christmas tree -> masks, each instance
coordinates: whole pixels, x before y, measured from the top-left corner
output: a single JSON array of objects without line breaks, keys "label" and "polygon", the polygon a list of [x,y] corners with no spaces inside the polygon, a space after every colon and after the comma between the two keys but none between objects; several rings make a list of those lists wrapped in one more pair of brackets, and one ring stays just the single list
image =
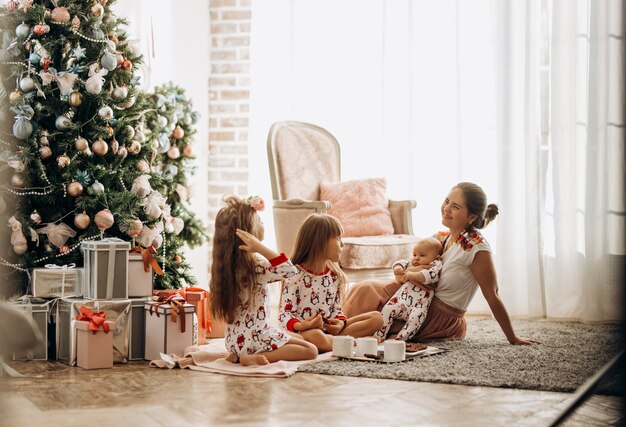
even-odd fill
[{"label": "christmas tree", "polygon": [[195,278],[189,274],[190,266],[181,255],[181,250],[185,245],[192,248],[201,245],[207,236],[204,226],[190,208],[187,178],[195,169],[191,161],[195,158],[193,154],[192,137],[195,133],[193,125],[197,121],[198,113],[194,111],[190,100],[186,97],[183,89],[170,82],[155,88],[148,98],[148,103],[151,107],[146,113],[146,129],[150,130],[148,137],[152,142],[152,146],[159,152],[155,166],[167,184],[160,191],[164,195],[173,215],[183,220],[184,226],[179,233],[170,226],[166,228],[164,242],[159,252],[162,257],[165,271],[175,270],[177,274],[166,274],[156,278],[156,288],[178,288],[185,284],[196,285]]},{"label": "christmas tree", "polygon": [[[147,136],[146,117],[153,108],[148,97],[140,91],[138,67],[142,60],[123,28],[125,21],[116,17],[109,9],[114,1],[63,0],[62,5],[56,1],[9,0],[0,11],[0,30],[2,34],[0,53],[0,101],[5,100],[0,110],[3,126],[1,140],[3,165],[0,211],[4,205],[3,242],[11,241],[0,248],[0,262],[8,272],[21,271],[22,291],[27,290],[29,270],[49,263],[82,265],[81,241],[113,237],[136,241],[140,246],[159,248],[169,236],[179,234],[185,226],[184,219],[175,215],[167,201],[174,181],[156,170],[158,153]],[[165,284],[180,286],[191,279],[170,277]],[[170,276],[180,274],[178,269],[165,269]]]}]

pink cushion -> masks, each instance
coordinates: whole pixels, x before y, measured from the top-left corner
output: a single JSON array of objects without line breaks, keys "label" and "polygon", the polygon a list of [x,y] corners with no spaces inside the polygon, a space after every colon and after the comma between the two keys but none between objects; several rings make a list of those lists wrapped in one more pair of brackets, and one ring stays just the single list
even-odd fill
[{"label": "pink cushion", "polygon": [[336,217],[342,223],[344,230],[344,236],[348,237],[371,236],[393,234],[394,230],[388,206],[388,200],[386,196],[386,182],[384,178],[365,179],[334,183],[321,183],[320,188],[320,199],[330,201],[331,205],[328,213]]}]

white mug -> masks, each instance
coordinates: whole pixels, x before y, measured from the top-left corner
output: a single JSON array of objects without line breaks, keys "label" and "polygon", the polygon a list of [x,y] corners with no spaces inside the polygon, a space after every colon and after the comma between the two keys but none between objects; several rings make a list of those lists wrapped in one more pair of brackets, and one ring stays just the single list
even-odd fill
[{"label": "white mug", "polygon": [[389,362],[397,362],[405,360],[405,355],[406,351],[405,342],[400,340],[386,340],[384,343],[384,361]]},{"label": "white mug", "polygon": [[354,338],[350,336],[333,336],[333,347],[332,352],[333,356],[342,357],[352,357],[354,353]]},{"label": "white mug", "polygon": [[378,343],[376,338],[368,337],[362,337],[356,339],[356,356],[362,357],[366,354],[377,355],[378,347]]}]

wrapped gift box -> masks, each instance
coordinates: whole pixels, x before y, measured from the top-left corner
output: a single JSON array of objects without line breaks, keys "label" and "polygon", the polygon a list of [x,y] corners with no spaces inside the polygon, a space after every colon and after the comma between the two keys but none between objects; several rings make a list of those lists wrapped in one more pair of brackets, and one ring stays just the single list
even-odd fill
[{"label": "wrapped gift box", "polygon": [[48,360],[49,321],[51,321],[50,308],[53,302],[42,300],[38,302],[31,301],[27,302],[16,302],[11,305],[16,308],[24,312],[28,320],[30,320],[40,332],[42,340],[33,348],[23,352],[13,354],[13,360]]},{"label": "wrapped gift box", "polygon": [[56,359],[73,367],[76,363],[76,316],[80,313],[80,308],[83,304],[92,311],[105,311],[107,320],[115,322],[115,327],[113,335],[113,362],[118,363],[126,363],[128,359],[131,300],[104,300],[96,301],[79,298],[64,298],[58,300],[56,322]]},{"label": "wrapped gift box", "polygon": [[100,299],[128,299],[128,271],[130,243],[117,238],[108,238],[97,241],[84,241],[80,244],[84,255],[84,275],[85,279],[84,294],[85,298]]},{"label": "wrapped gift box", "polygon": [[[128,279],[128,297],[132,298],[135,297],[147,297],[152,295],[153,289],[153,271],[152,266],[150,263],[144,263],[143,255],[139,253],[130,253],[129,256]],[[149,267],[147,272],[145,268],[146,264]]]},{"label": "wrapped gift box", "polygon": [[181,306],[181,311],[173,317],[172,312],[173,309],[170,303],[164,304],[151,301],[144,305],[145,315],[145,360],[152,360],[160,359],[160,353],[182,355],[185,349],[193,344],[193,324],[195,308],[193,305],[183,302],[178,302]]},{"label": "wrapped gift box", "polygon": [[113,368],[113,339],[115,323],[110,321],[104,321],[108,326],[109,332],[106,332],[102,325],[97,331],[89,330],[90,321],[76,320],[75,323],[76,328],[77,366],[86,369]]},{"label": "wrapped gift box", "polygon": [[144,360],[145,354],[145,319],[144,306],[150,300],[147,298],[131,298],[130,328],[129,349],[129,360]]},{"label": "wrapped gift box", "polygon": [[206,337],[207,331],[211,329],[211,324],[208,300],[208,292],[200,288],[183,288],[185,300],[189,303],[194,305],[197,319],[197,338],[194,339],[194,344],[202,345],[208,342]]},{"label": "wrapped gift box", "polygon": [[32,292],[34,297],[47,298],[60,298],[68,296],[82,296],[83,292],[83,268],[74,268],[74,264],[60,266],[52,264],[48,264],[43,268],[36,268],[33,270],[32,283]]}]

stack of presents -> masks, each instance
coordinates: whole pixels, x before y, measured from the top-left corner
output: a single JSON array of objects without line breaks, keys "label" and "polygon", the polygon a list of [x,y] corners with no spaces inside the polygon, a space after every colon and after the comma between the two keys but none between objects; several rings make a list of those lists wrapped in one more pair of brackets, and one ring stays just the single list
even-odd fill
[{"label": "stack of presents", "polygon": [[39,328],[45,338],[38,347],[22,354],[14,354],[14,360],[58,360],[69,365],[91,369],[112,367],[114,363],[124,363],[135,360],[154,360],[160,358],[160,353],[181,355],[186,347],[205,344],[208,338],[223,336],[223,325],[210,322],[208,292],[200,288],[184,288],[177,290],[153,290],[153,274],[162,273],[150,250],[131,247],[130,243],[116,238],[110,238],[97,241],[84,241],[81,246],[84,257],[84,267],[48,265],[44,268],[34,269],[31,284],[32,294],[21,298],[15,305],[26,313]]}]

